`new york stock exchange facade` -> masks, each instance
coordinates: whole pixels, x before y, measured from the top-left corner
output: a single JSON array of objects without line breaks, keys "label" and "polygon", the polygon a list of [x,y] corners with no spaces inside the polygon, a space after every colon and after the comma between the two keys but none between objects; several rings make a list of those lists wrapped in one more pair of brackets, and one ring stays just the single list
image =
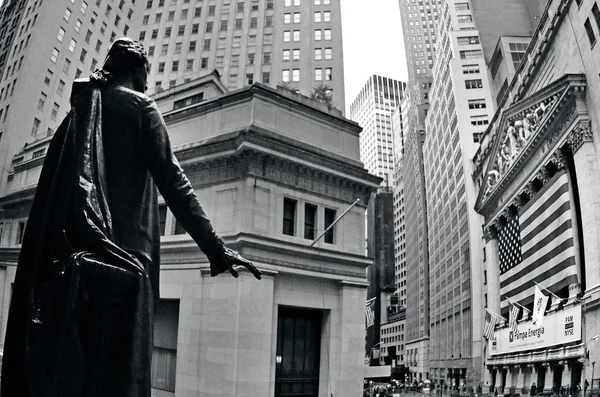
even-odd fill
[{"label": "new york stock exchange facade", "polygon": [[[528,394],[534,382],[537,392],[562,390],[589,382],[593,389],[600,387],[600,368],[593,373],[593,363],[600,361],[600,284],[600,186],[599,147],[600,85],[597,66],[600,62],[600,49],[589,45],[583,25],[594,2],[583,0],[581,8],[573,1],[550,0],[516,75],[487,130],[474,160],[475,170],[473,176],[479,188],[475,209],[483,216],[484,256],[482,282],[487,310],[499,315],[494,334],[482,347],[484,360],[481,381],[484,393],[507,393]],[[542,323],[533,324],[530,313],[533,307],[535,282],[547,289],[542,292],[550,297]],[[508,320],[510,301],[520,305],[518,327],[509,327]]]}]

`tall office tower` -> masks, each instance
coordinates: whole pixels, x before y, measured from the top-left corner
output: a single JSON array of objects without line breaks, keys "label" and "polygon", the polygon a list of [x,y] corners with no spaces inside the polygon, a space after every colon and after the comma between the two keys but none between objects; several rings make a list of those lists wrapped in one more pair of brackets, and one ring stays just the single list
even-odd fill
[{"label": "tall office tower", "polygon": [[403,97],[406,87],[406,83],[376,75],[371,75],[352,103],[350,109],[350,119],[358,123],[363,129],[360,136],[360,150],[361,160],[369,172],[384,179],[382,183],[385,186],[393,186],[394,170],[394,149],[392,133],[392,114],[399,105]]},{"label": "tall office tower", "polygon": [[413,111],[417,112],[419,123],[423,124],[429,101],[429,91],[432,79],[431,74],[435,55],[436,35],[435,29],[439,14],[439,8],[443,2],[439,0],[399,0],[408,69],[409,81],[409,88],[415,104]]},{"label": "tall office tower", "polygon": [[[133,31],[140,14],[141,0],[114,1],[100,0],[95,1],[71,0],[4,1],[0,9],[0,37],[4,38],[0,48],[0,68],[2,72],[0,86],[0,183],[0,194],[4,194],[14,175],[8,173],[12,165],[30,166],[27,161],[19,157],[13,159],[13,155],[27,143],[44,139],[49,140],[52,133],[70,108],[69,99],[71,83],[77,77],[85,77],[101,64],[112,41]],[[35,185],[39,174],[33,173],[19,173],[19,177],[26,177],[29,185]],[[45,153],[33,153],[34,161]]]},{"label": "tall office tower", "polygon": [[[532,20],[527,0],[514,0],[499,2],[491,0],[449,0],[441,7],[437,33],[438,40],[433,71],[433,83],[430,93],[430,106],[426,121],[427,136],[424,147],[424,166],[427,197],[427,214],[431,283],[430,356],[431,371],[435,379],[449,382],[454,386],[460,386],[466,379],[476,385],[483,371],[482,358],[484,345],[482,333],[484,306],[482,287],[482,219],[474,210],[477,191],[472,178],[473,168],[472,159],[479,145],[479,141],[494,113],[494,100],[485,62],[491,59],[499,38],[506,35],[525,36],[532,34]],[[408,285],[413,285],[409,276]]]},{"label": "tall office tower", "polygon": [[429,298],[429,266],[427,234],[428,227],[427,220],[427,211],[424,181],[422,150],[425,134],[424,130],[419,128],[413,121],[409,127],[406,137],[403,178],[404,182],[404,196],[406,212],[405,222],[406,230],[406,302],[407,313],[405,344],[406,364],[410,371],[412,381],[418,381],[430,378],[429,362],[429,315],[430,311]]},{"label": "tall office tower", "polygon": [[340,0],[217,0],[209,2],[198,0],[147,0],[139,38],[149,50],[152,66],[149,78],[149,87],[151,92],[159,91],[190,80],[216,69],[230,90],[236,89],[258,82],[273,86],[283,83],[299,90],[301,94],[310,95],[314,87],[322,83],[330,87],[334,105],[344,112],[344,80]]}]

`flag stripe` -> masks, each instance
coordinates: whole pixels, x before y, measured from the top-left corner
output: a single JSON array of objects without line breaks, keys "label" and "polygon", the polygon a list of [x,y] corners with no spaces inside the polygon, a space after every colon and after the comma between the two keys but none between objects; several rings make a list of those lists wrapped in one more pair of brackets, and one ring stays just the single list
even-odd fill
[{"label": "flag stripe", "polygon": [[[545,254],[536,258],[531,264],[520,269],[518,272],[511,276],[502,280],[500,285],[501,289],[507,288],[520,280],[525,281],[535,274],[542,272],[543,275],[552,276],[552,274],[573,264],[575,262],[565,262],[574,258],[574,249],[568,249],[573,247],[573,239],[569,238],[568,240],[553,248]],[[555,259],[559,258],[564,251],[567,256],[564,261],[557,262]]]},{"label": "flag stripe", "polygon": [[555,239],[557,235],[562,235],[564,232],[569,231],[572,237],[572,220],[570,219],[563,221],[560,218],[550,223],[561,223],[558,227],[554,228],[553,234],[549,234],[545,237],[543,234],[533,235],[526,241],[525,237],[522,241],[523,246],[522,247],[525,252],[522,258],[524,260],[532,256],[531,255],[535,252],[542,247],[548,245],[551,241]]},{"label": "flag stripe", "polygon": [[[579,278],[576,264],[573,229],[573,223],[567,172],[563,172],[553,177],[537,195],[519,211],[519,216],[507,219],[507,224],[499,231],[500,275],[500,294],[522,304],[530,304],[533,300],[534,289],[532,279],[555,293],[565,286],[577,283]],[[509,315],[513,313],[514,306],[503,300],[501,308],[509,307]],[[511,324],[511,328],[516,327],[516,320]]]},{"label": "flag stripe", "polygon": [[[558,282],[550,286],[549,289],[554,289],[558,290],[569,285],[575,284],[579,281],[577,275],[567,275]],[[523,305],[527,305],[532,303],[534,298],[533,292],[528,291],[524,291],[512,298],[512,299],[516,300],[519,304]]]},{"label": "flag stripe", "polygon": [[525,230],[538,219],[542,219],[546,218],[543,214],[545,211],[551,208],[555,208],[565,202],[557,200],[566,194],[568,200],[568,183],[560,185],[558,180],[549,190],[545,192],[539,197],[534,197],[535,202],[530,207],[524,206],[520,211],[520,220],[521,228]]}]

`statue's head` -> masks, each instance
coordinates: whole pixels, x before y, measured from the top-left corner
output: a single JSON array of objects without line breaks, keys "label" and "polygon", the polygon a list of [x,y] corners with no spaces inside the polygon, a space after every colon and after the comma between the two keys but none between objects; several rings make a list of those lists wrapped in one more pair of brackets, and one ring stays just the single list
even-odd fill
[{"label": "statue's head", "polygon": [[150,67],[146,51],[140,42],[139,42],[126,37],[115,40],[109,50],[104,64],[103,69],[113,75],[117,81],[128,81],[132,83],[133,89],[140,92],[144,92],[147,87],[147,78]]}]

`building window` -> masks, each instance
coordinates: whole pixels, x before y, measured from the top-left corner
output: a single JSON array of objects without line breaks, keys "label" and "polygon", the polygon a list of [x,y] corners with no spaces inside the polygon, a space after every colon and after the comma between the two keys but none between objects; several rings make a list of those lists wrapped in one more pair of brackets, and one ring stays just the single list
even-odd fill
[{"label": "building window", "polygon": [[[17,232],[17,238],[16,243],[19,245],[21,245],[23,241],[24,234],[26,227],[26,222],[24,221],[22,221],[18,223]],[[39,125],[39,121],[40,120],[34,119],[38,121],[38,125]]]},{"label": "building window", "polygon": [[165,69],[165,62],[160,62],[158,66],[158,73],[163,73]]},{"label": "building window", "polygon": [[291,24],[292,18],[292,14],[290,13],[285,13],[284,16],[284,24]]},{"label": "building window", "polygon": [[470,8],[468,3],[464,2],[465,3],[455,3],[455,7],[457,11],[469,10]]},{"label": "building window", "polygon": [[288,49],[284,49],[283,52],[283,61],[286,62],[290,61],[290,57],[291,51]]},{"label": "building window", "polygon": [[38,101],[38,106],[37,106],[39,110],[43,110],[47,96],[46,94],[42,92]]},{"label": "building window", "polygon": [[293,61],[299,61],[300,59],[300,49],[294,49],[292,52],[293,55],[292,58]]},{"label": "building window", "polygon": [[480,41],[478,36],[467,36],[463,37],[457,37],[457,41],[459,45],[465,45],[480,44]]},{"label": "building window", "polygon": [[323,70],[320,68],[316,69],[315,70],[315,81],[322,81],[323,79]]},{"label": "building window", "polygon": [[262,83],[266,84],[270,84],[270,72],[262,72]]},{"label": "building window", "polygon": [[252,85],[254,82],[254,77],[253,73],[247,73],[246,76],[246,84],[248,85]]},{"label": "building window", "polygon": [[271,54],[270,52],[268,53],[263,53],[263,64],[271,64]]},{"label": "building window", "polygon": [[[268,27],[272,27],[273,25],[273,16],[266,16],[265,19],[265,26]],[[240,27],[241,29],[241,26]]]},{"label": "building window", "polygon": [[482,51],[480,50],[463,50],[465,51],[460,51],[460,58],[463,59],[467,59],[482,58],[483,56]]},{"label": "building window", "polygon": [[286,42],[290,42],[291,38],[291,31],[284,31],[284,36],[283,41]]},{"label": "building window", "polygon": [[292,72],[292,80],[293,82],[297,82],[300,81],[300,70],[298,69],[293,69]]},{"label": "building window", "polygon": [[65,31],[63,28],[59,28],[59,31],[57,35],[57,40],[62,43],[64,37]]},{"label": "building window", "polygon": [[181,11],[181,17],[180,17],[182,20],[187,19],[188,13],[188,9],[185,9]]},{"label": "building window", "polygon": [[325,80],[327,81],[331,81],[332,79],[332,68],[325,68]]},{"label": "building window", "polygon": [[209,16],[213,16],[215,15],[215,11],[216,7],[215,5],[210,5],[209,8],[208,14]]},{"label": "building window", "polygon": [[509,43],[509,47],[513,64],[515,70],[518,69],[519,65],[524,57],[527,49],[528,43]]},{"label": "building window", "polygon": [[472,17],[471,15],[458,15],[457,17],[458,23],[468,23],[473,22]]},{"label": "building window", "polygon": [[148,51],[148,56],[153,56],[155,51],[155,46],[149,46]]},{"label": "building window", "polygon": [[172,65],[171,71],[175,72],[178,71],[179,67],[179,61],[174,61],[173,60]]},{"label": "building window", "polygon": [[326,41],[330,41],[332,37],[331,34],[331,29],[325,29],[324,32],[324,38]]},{"label": "building window", "polygon": [[211,40],[209,39],[204,39],[203,44],[203,50],[210,50],[211,44]]},{"label": "building window", "polygon": [[594,17],[597,28],[600,29],[600,10],[596,2],[593,6],[592,9],[592,13]]},{"label": "building window", "polygon": [[193,65],[194,61],[193,59],[190,59],[186,60],[186,71],[191,71],[193,69]]},{"label": "building window", "polygon": [[316,23],[320,23],[322,20],[322,13],[320,12],[315,12],[314,15],[314,22]]},{"label": "building window", "polygon": [[59,109],[59,105],[56,103],[54,103],[53,106],[51,113],[51,118],[52,120],[56,120],[57,114]]},{"label": "building window", "polygon": [[468,89],[474,89],[483,88],[482,81],[481,79],[474,79],[470,80],[465,80],[465,88]]},{"label": "building window", "polygon": [[295,235],[296,209],[297,205],[297,201],[289,198],[284,198],[283,207],[283,234],[293,236]]},{"label": "building window", "polygon": [[305,204],[305,208],[304,231],[304,238],[307,239],[314,240],[316,235],[316,229],[317,219],[316,221],[317,213],[317,206],[310,204]]},{"label": "building window", "polygon": [[316,48],[314,54],[314,59],[317,60],[321,60],[322,58],[322,49],[318,48]]},{"label": "building window", "polygon": [[189,51],[191,52],[195,52],[196,48],[196,43],[197,45],[196,41],[190,41],[189,46]]},{"label": "building window", "polygon": [[[332,209],[324,208],[324,230],[331,226],[335,220],[336,214],[336,210]],[[324,238],[324,242],[329,244],[333,244],[335,236],[334,232],[335,227],[333,227],[325,233]]]},{"label": "building window", "polygon": [[65,11],[64,16],[63,14],[63,19],[67,22],[69,22],[70,17],[72,13],[70,9],[67,8]]},{"label": "building window", "polygon": [[62,96],[65,85],[65,82],[61,80],[60,79],[57,89],[57,94],[60,96]]},{"label": "building window", "polygon": [[322,30],[315,30],[314,33],[314,40],[317,41],[321,41],[322,39]]},{"label": "building window", "polygon": [[479,65],[463,65],[462,70],[463,70],[463,74],[473,74],[480,73],[480,69]]},{"label": "building window", "polygon": [[208,66],[208,58],[205,57],[201,59],[201,69],[206,69]]},{"label": "building window", "polygon": [[475,143],[479,143],[482,135],[482,133],[473,133],[473,142]]},{"label": "building window", "polygon": [[76,41],[73,39],[71,39],[69,45],[68,50],[69,48],[69,51],[73,53],[76,45]]},{"label": "building window", "polygon": [[185,25],[182,25],[178,27],[178,36],[184,36],[185,32]]},{"label": "building window", "polygon": [[590,18],[587,18],[584,24],[585,29],[591,46],[594,46],[595,42],[596,44],[596,39],[595,34],[593,30],[592,25],[589,19]]},{"label": "building window", "polygon": [[489,119],[488,121],[487,116],[483,115],[484,116],[471,116],[471,125],[476,126],[484,125],[488,125],[489,123]]},{"label": "building window", "polygon": [[295,42],[299,42],[300,40],[300,31],[298,30],[294,30],[293,33],[293,41]]},{"label": "building window", "polygon": [[294,13],[293,17],[293,21],[296,25],[296,23],[300,23],[300,15],[302,14],[298,13]]},{"label": "building window", "polygon": [[167,27],[165,30],[164,37],[167,38],[171,37],[172,28],[171,27]]},{"label": "building window", "polygon": [[51,80],[53,76],[53,72],[49,69],[48,69],[44,80],[44,84],[48,86],[50,86]]},{"label": "building window", "polygon": [[290,80],[290,70],[282,70],[282,81],[285,82],[289,82]]},{"label": "building window", "polygon": [[332,48],[325,48],[325,59],[327,60],[331,60],[332,58]]},{"label": "building window", "polygon": [[154,327],[154,342],[152,358],[151,379],[151,386],[152,388],[174,393],[175,389],[177,350],[177,341],[179,313],[179,300],[160,300],[156,308]]},{"label": "building window", "polygon": [[326,22],[331,22],[331,15],[330,11],[325,11],[323,14],[323,21]]},{"label": "building window", "polygon": [[469,109],[482,109],[486,108],[486,104],[485,99],[476,99],[472,100],[468,100],[468,103]]},{"label": "building window", "polygon": [[31,134],[34,136],[36,136],[41,122],[39,119],[35,118],[34,119]]}]

